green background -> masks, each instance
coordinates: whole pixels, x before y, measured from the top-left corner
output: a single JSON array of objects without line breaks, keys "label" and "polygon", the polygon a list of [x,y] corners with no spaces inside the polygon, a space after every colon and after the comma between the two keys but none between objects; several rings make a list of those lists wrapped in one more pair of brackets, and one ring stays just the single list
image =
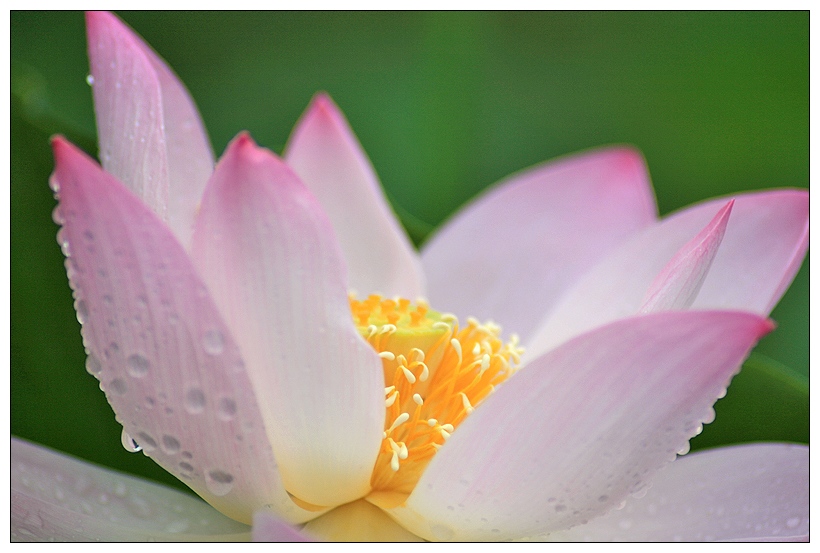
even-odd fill
[{"label": "green background", "polygon": [[[730,12],[346,13],[128,12],[119,14],[168,61],[188,87],[200,108],[217,155],[236,133],[247,128],[259,143],[280,153],[291,128],[316,91],[328,91],[346,115],[368,153],[396,209],[416,243],[467,200],[505,175],[553,157],[602,144],[631,143],[646,155],[662,215],[708,197],[771,187],[809,187],[809,12]],[[144,455],[127,454],[119,444],[120,430],[94,378],[85,372],[83,348],[51,216],[55,203],[46,182],[53,166],[47,138],[60,132],[92,154],[97,150],[82,13],[11,12],[11,433],[84,458],[180,486]],[[808,267],[805,263],[791,288],[772,315],[779,329],[763,340],[716,410],[718,419],[691,443],[693,448],[756,440],[808,441]]]}]

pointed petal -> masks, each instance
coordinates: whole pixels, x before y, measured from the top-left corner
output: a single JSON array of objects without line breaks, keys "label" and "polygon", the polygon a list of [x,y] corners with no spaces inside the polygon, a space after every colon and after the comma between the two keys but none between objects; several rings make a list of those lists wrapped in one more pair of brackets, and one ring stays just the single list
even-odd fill
[{"label": "pointed petal", "polygon": [[710,415],[711,408],[755,342],[772,327],[770,323],[757,315],[741,312],[661,312],[618,321],[576,338],[527,365],[481,404],[456,430],[432,460],[404,507],[390,512],[404,527],[428,539],[476,540],[505,540],[564,529],[603,514],[623,499],[644,487],[656,470],[673,459]]},{"label": "pointed petal", "polygon": [[809,447],[781,444],[749,444],[686,455],[659,471],[645,497],[629,499],[624,507],[589,523],[555,535],[546,536],[547,539],[582,541],[686,541],[809,541]]},{"label": "pointed petal", "polygon": [[[735,198],[729,223],[709,271],[691,309],[740,309],[767,315],[785,291],[799,268],[807,248],[808,232],[808,193],[804,191],[783,190],[742,195]],[[719,198],[691,207],[666,219],[620,247],[590,271],[566,293],[556,308],[542,323],[527,344],[526,358],[531,359],[572,337],[592,328],[638,312],[653,281],[675,253],[711,221],[727,201]]]},{"label": "pointed petal", "polygon": [[213,168],[214,161],[209,141],[197,109],[184,86],[158,55],[138,36],[115,16],[106,12],[88,12],[86,18],[93,90],[102,165],[141,198],[169,225],[182,243],[187,246],[190,240],[196,207]]},{"label": "pointed petal", "polygon": [[131,476],[93,465],[13,437],[11,441],[11,541],[204,541],[246,541],[250,536],[250,528],[226,517],[199,499],[187,494]]},{"label": "pointed petal", "polygon": [[264,400],[261,406],[269,437],[288,491],[303,501],[320,506],[333,506],[356,499],[369,492],[369,481],[382,436],[384,420],[384,376],[379,357],[359,335],[353,323],[347,293],[345,264],[329,221],[316,200],[286,164],[242,134],[229,145],[206,189],[193,240],[193,257],[244,353],[255,389]]},{"label": "pointed petal", "polygon": [[254,510],[269,503],[284,517],[301,522],[315,515],[303,513],[289,500],[280,481],[253,390],[232,334],[223,321],[186,253],[163,223],[126,188],[70,143],[59,137],[53,140],[56,167],[51,184],[59,193],[58,215],[64,224],[57,236],[67,256],[66,265],[89,358],[86,367],[97,378],[123,427],[151,458],[176,476],[223,513],[249,524]]},{"label": "pointed petal", "polygon": [[661,271],[650,286],[640,311],[642,313],[667,310],[679,310],[688,308],[694,301],[701,287],[724,235],[733,203],[731,200],[698,235],[688,242],[678,251]]},{"label": "pointed petal", "polygon": [[253,522],[252,542],[312,542],[314,540],[302,533],[294,527],[286,522],[278,518],[269,512],[264,511],[260,511],[254,514]]},{"label": "pointed petal", "polygon": [[364,500],[359,500],[339,507],[305,525],[304,531],[324,541],[337,542],[417,542],[424,541],[419,537],[409,532],[394,521],[382,510]]},{"label": "pointed petal", "polygon": [[397,295],[412,299],[424,294],[424,280],[417,254],[386,200],[377,177],[367,157],[340,110],[326,94],[317,94],[296,126],[285,149],[284,158],[321,203],[335,229],[350,271],[350,288],[365,296],[375,292],[389,297]]},{"label": "pointed petal", "polygon": [[422,248],[422,260],[427,277],[430,304],[439,310],[452,312],[462,319],[468,316],[498,322],[506,330],[517,333],[525,344],[535,327],[569,286],[614,246],[656,220],[656,210],[648,174],[641,154],[628,148],[611,148],[559,159],[522,172],[499,184],[461,211]]}]

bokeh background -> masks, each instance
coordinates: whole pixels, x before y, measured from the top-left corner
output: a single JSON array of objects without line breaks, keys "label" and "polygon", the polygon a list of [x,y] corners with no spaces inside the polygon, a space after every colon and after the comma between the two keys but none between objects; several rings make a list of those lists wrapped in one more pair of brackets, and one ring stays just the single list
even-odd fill
[{"label": "bokeh background", "polygon": [[[809,12],[717,12],[357,13],[126,12],[119,14],[166,59],[189,88],[199,107],[217,154],[238,131],[248,129],[259,143],[281,153],[291,128],[316,91],[327,90],[342,108],[370,157],[400,218],[417,244],[461,205],[507,174],[554,157],[603,144],[630,143],[641,149],[648,161],[662,215],[707,197],[775,187],[809,187]],[[85,80],[88,69],[83,14],[72,12],[11,12],[11,433],[95,462],[182,486],[142,454],[128,454],[120,445],[120,429],[94,378],[84,370],[85,356],[51,216],[55,202],[46,182],[53,166],[47,138],[60,132],[95,156],[97,151],[91,91]],[[761,342],[716,409],[717,420],[692,442],[692,449],[757,440],[808,441],[809,267],[806,263],[772,316],[779,328]]]}]

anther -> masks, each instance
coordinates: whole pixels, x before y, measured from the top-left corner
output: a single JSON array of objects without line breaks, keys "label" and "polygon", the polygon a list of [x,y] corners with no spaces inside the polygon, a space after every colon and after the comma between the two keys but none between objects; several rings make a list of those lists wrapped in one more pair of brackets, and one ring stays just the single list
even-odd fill
[{"label": "anther", "polygon": [[388,434],[402,424],[403,424],[409,420],[410,416],[408,413],[401,413],[394,421],[387,431]]},{"label": "anther", "polygon": [[465,410],[468,415],[472,413],[474,409],[468,398],[466,394],[462,392],[458,393],[462,398],[462,403]]},{"label": "anther", "polygon": [[385,407],[391,407],[395,402],[398,396],[398,392],[393,392],[385,401]]},{"label": "anther", "polygon": [[413,400],[416,404],[420,406],[423,405],[423,400],[419,394],[418,393],[414,393],[416,394],[413,394]]},{"label": "anther", "polygon": [[416,378],[410,370],[406,367],[402,366],[401,369],[405,377],[408,381],[410,384],[414,384],[416,382]]}]

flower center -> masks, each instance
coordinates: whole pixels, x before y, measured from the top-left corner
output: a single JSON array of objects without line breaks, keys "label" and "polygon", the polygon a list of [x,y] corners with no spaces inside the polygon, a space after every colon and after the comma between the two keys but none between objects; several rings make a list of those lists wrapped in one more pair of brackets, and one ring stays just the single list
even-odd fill
[{"label": "flower center", "polygon": [[360,333],[382,358],[385,380],[385,429],[380,451],[371,479],[372,492],[367,500],[386,507],[400,504],[412,491],[424,470],[436,452],[475,407],[516,370],[523,352],[515,335],[505,344],[500,338],[501,327],[490,322],[483,324],[469,317],[466,327],[460,327],[456,316],[431,311],[425,301],[420,300],[415,303],[403,298],[387,299],[375,294],[361,301],[350,295],[351,311]]}]

